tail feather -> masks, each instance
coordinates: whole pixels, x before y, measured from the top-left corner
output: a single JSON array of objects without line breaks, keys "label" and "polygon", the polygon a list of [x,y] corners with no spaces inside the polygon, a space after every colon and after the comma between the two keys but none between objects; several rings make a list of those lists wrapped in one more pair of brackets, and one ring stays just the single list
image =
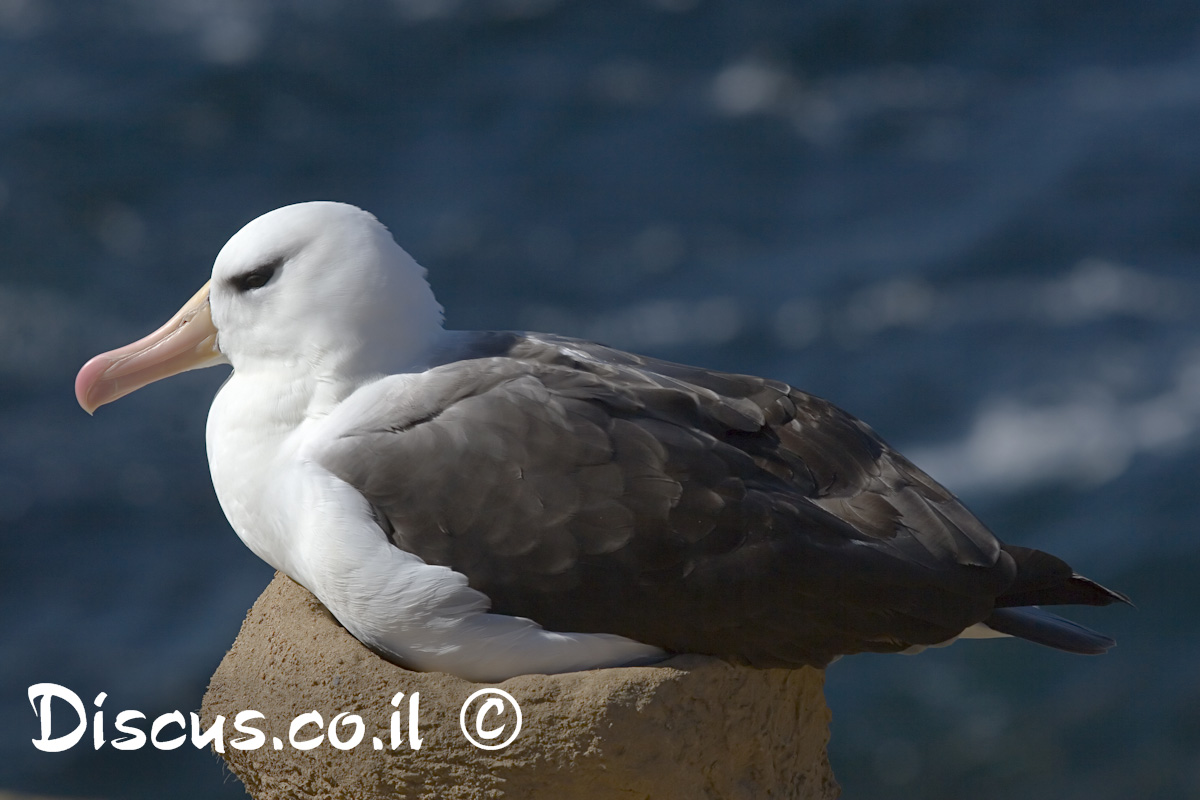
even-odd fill
[{"label": "tail feather", "polygon": [[1025,639],[1032,642],[1072,653],[1091,655],[1103,654],[1116,644],[1114,640],[1097,632],[1034,606],[997,608],[984,622],[987,627],[997,632]]}]

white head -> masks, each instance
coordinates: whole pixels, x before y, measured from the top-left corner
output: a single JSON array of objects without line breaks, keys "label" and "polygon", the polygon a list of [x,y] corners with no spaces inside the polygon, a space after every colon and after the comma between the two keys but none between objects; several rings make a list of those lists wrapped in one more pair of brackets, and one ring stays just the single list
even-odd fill
[{"label": "white head", "polygon": [[229,240],[215,260],[211,281],[162,328],[138,342],[93,358],[80,372],[76,382],[77,399],[89,412],[151,382],[186,370],[228,361],[238,372],[268,369],[315,380],[354,379],[404,369],[419,357],[441,330],[442,313],[425,278],[425,271],[395,243],[387,229],[368,213],[348,204],[312,201],[277,209],[250,222]]},{"label": "white head", "polygon": [[429,336],[441,326],[442,313],[425,278],[426,271],[395,243],[390,233],[374,216],[351,205],[329,202],[310,202],[279,208],[252,221],[230,239],[215,259],[210,286],[210,299],[219,347],[236,369],[251,368],[257,361],[323,369],[325,365],[358,371],[402,368],[404,359],[427,345]]}]

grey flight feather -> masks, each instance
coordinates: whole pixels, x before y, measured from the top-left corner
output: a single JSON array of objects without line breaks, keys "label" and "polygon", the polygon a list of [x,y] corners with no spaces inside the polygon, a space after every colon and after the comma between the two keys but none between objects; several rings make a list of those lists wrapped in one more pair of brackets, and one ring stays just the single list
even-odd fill
[{"label": "grey flight feather", "polygon": [[1003,606],[1063,602],[1106,604],[1124,598],[1076,575],[1060,560],[1038,551],[1004,546],[951,494],[886,444],[866,425],[825,401],[773,380],[715,372],[641,357],[590,343],[545,334],[464,334],[422,375],[421,391],[359,417],[319,456],[323,465],[364,494],[393,543],[430,563],[452,567],[491,599],[492,611],[531,618],[550,630],[615,633],[672,651],[706,653],[763,667],[823,666],[839,654],[867,651],[889,652],[946,641]]}]

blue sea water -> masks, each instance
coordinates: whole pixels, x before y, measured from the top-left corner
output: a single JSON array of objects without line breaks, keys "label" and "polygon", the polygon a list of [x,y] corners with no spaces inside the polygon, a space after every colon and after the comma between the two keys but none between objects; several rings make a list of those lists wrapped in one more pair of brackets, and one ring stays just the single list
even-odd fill
[{"label": "blue sea water", "polygon": [[1083,609],[1072,616],[1116,636],[1120,646],[1103,658],[1074,657],[1015,642],[967,643],[917,656],[852,656],[828,669],[833,764],[848,798],[1200,798],[1200,537],[1200,19],[1200,5],[1182,2],[1062,4],[928,0],[612,0],[297,0],[4,0],[0,7],[0,790],[115,798],[241,797],[240,786],[209,752],[93,749],[40,754],[26,687],[47,680],[147,715],[197,708],[206,682],[271,573],[230,532],[211,493],[203,449],[203,418],[223,371],[194,372],[144,390],[90,418],[75,406],[70,383],[83,361],[160,325],[204,280],[218,247],[246,221],[280,204],[335,198],[370,208],[427,268],[453,328],[532,328],[584,336],[656,356],[785,379],[851,410],[959,494],[1004,540],[1054,551],[1087,575],[1132,595],[1138,608]]}]

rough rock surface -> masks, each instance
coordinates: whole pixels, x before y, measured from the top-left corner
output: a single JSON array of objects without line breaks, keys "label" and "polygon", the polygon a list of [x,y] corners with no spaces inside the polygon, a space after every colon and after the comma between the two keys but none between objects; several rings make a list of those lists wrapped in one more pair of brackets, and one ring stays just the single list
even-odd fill
[{"label": "rough rock surface", "polygon": [[[826,755],[830,716],[823,697],[823,675],[819,670],[753,670],[698,656],[679,656],[657,667],[610,669],[551,676],[522,675],[497,685],[517,700],[523,714],[521,731],[508,747],[488,752],[468,743],[458,722],[465,699],[484,686],[443,674],[411,672],[380,659],[350,636],[306,590],[279,574],[251,610],[236,641],[214,674],[204,699],[202,717],[207,727],[219,713],[224,716],[224,758],[255,798],[411,798],[457,800],[520,798],[659,800],[719,798],[831,798],[839,795]],[[513,713],[480,707],[481,699],[467,709],[467,728],[474,733],[477,718],[484,732],[504,727],[503,733],[483,743],[502,741],[512,733]],[[346,751],[331,745],[328,735],[333,718],[342,711],[361,716],[364,733],[360,744]],[[265,744],[254,749],[235,749],[232,742],[250,737],[233,729],[235,715],[251,708],[266,716],[246,723],[266,735]],[[316,709],[324,724],[306,724],[295,732],[297,743],[324,736],[314,748],[300,751],[288,743],[291,720]],[[409,748],[409,713],[411,693],[418,693],[420,750]],[[345,716],[333,731],[342,742],[352,739],[357,726]],[[397,750],[390,747],[393,712],[397,712]],[[397,710],[391,703],[397,692],[405,692]]]}]

